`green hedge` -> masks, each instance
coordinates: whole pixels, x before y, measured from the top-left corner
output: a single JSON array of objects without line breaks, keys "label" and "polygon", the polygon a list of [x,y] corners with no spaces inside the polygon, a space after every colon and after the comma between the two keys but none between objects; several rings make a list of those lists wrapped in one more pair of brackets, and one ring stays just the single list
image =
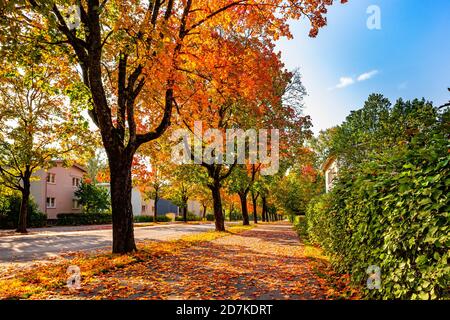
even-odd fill
[{"label": "green hedge", "polygon": [[215,221],[215,219],[214,214],[206,214],[206,220],[209,221]]},{"label": "green hedge", "polygon": [[62,213],[57,215],[57,225],[62,226],[72,226],[85,225],[89,225],[112,224],[112,215],[109,213],[95,213],[97,214],[92,213],[86,214],[88,213]]},{"label": "green hedge", "polygon": [[[1,204],[0,209],[0,229],[17,229],[20,208],[21,202],[21,196],[18,194],[14,194],[12,195],[8,195],[6,196],[0,195],[0,200]],[[27,227],[45,227],[47,223],[47,217],[44,213],[40,212],[36,204],[30,199],[28,208],[27,223]]]},{"label": "green hedge", "polygon": [[[202,218],[191,213],[188,213],[187,216],[187,221],[201,221],[202,219]],[[183,217],[182,215],[175,217],[175,221],[184,221]]]},{"label": "green hedge", "polygon": [[[427,141],[395,150],[388,156],[365,163],[362,167],[350,172],[341,172],[339,180],[330,193],[314,199],[310,204],[307,211],[308,234],[311,240],[321,245],[328,254],[337,270],[351,274],[353,281],[363,285],[365,292],[369,298],[397,299],[428,299],[449,298],[450,278],[450,267],[448,261],[450,257],[450,208],[449,197],[450,175],[450,158],[448,141],[444,136],[436,135]],[[365,285],[368,276],[365,271],[372,265],[381,267],[381,290],[368,290]]]},{"label": "green hedge", "polygon": [[[134,222],[152,222],[154,221],[154,217],[152,216],[135,216],[134,218]],[[171,221],[170,217],[168,217],[164,215],[165,216],[157,216],[157,222],[169,222]]]}]

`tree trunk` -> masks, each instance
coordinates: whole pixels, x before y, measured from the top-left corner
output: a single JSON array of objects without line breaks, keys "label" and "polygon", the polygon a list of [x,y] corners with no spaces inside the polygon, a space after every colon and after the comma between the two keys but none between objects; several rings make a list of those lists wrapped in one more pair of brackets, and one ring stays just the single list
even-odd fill
[{"label": "tree trunk", "polygon": [[229,221],[231,221],[229,222],[234,221],[233,212],[234,214],[234,206],[233,202],[231,202],[229,208]]},{"label": "tree trunk", "polygon": [[203,205],[203,217],[202,217],[204,221],[206,219],[206,215],[207,207],[206,205]]},{"label": "tree trunk", "polygon": [[247,203],[247,193],[239,193],[239,194],[241,205],[243,220],[243,225],[250,225],[249,220],[248,210]]},{"label": "tree trunk", "polygon": [[159,199],[158,194],[159,193],[155,192],[155,200],[154,204],[155,202],[154,208],[155,212],[154,210],[154,222],[157,223],[157,218],[158,214],[157,210],[158,206],[157,206]]},{"label": "tree trunk", "polygon": [[213,204],[213,208],[215,220],[215,230],[218,231],[225,231],[224,217],[222,209],[222,205],[220,191],[220,184],[216,182],[214,185],[210,186],[211,192],[212,190]]},{"label": "tree trunk", "polygon": [[183,215],[183,220],[186,224],[187,222],[187,205],[185,204],[182,209]]},{"label": "tree trunk", "polygon": [[30,193],[30,180],[31,174],[27,168],[25,174],[25,175],[22,180],[23,182],[22,191],[21,189],[22,196],[20,210],[19,215],[18,226],[16,232],[23,233],[27,233],[27,221],[28,209]]},{"label": "tree trunk", "polygon": [[111,191],[112,223],[113,221],[113,253],[126,253],[135,251],[136,247],[134,237],[132,204],[131,205],[132,186],[131,169],[132,163],[131,159],[124,159],[118,155],[113,155],[109,154],[109,161],[111,181],[110,187]]},{"label": "tree trunk", "polygon": [[257,197],[253,191],[251,193],[253,209],[254,223],[256,224],[258,223],[257,212]]},{"label": "tree trunk", "polygon": [[268,222],[267,211],[267,205],[266,198],[264,195],[262,198],[262,218],[263,222]]}]

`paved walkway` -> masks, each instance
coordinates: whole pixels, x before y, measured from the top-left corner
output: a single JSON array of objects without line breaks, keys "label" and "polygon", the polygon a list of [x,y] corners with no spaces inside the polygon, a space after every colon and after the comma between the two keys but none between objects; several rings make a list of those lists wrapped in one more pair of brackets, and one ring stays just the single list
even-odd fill
[{"label": "paved walkway", "polygon": [[310,268],[309,261],[304,255],[303,248],[290,224],[279,223],[268,225],[261,225],[254,229],[235,235],[228,236],[187,248],[181,252],[159,256],[100,276],[83,288],[80,293],[68,298],[142,299],[326,299],[327,284],[315,275]]}]

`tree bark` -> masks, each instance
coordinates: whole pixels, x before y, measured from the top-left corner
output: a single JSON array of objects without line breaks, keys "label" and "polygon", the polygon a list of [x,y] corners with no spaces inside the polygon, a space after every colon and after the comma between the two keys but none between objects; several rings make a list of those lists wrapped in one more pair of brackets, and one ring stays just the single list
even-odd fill
[{"label": "tree bark", "polygon": [[153,215],[153,219],[155,223],[158,222],[158,202],[159,198],[158,195],[158,191],[156,191],[155,194],[155,213]]},{"label": "tree bark", "polygon": [[204,221],[206,219],[206,215],[207,207],[206,205],[203,205],[203,214],[201,215],[204,217],[202,217]]},{"label": "tree bark", "polygon": [[23,185],[21,190],[22,196],[20,210],[19,215],[18,226],[16,230],[16,232],[23,233],[27,233],[27,223],[28,209],[30,193],[30,189],[31,183],[30,184],[31,173],[27,166],[25,173],[25,174],[22,178]]},{"label": "tree bark", "polygon": [[132,161],[129,159],[124,159],[118,155],[113,156],[109,155],[109,162],[111,174],[111,199],[113,230],[113,253],[125,253],[135,251],[136,247],[134,237],[133,218],[132,203],[131,205],[132,186],[131,169]]},{"label": "tree bark", "polygon": [[250,225],[249,220],[248,210],[247,203],[247,193],[239,193],[239,194],[241,205],[243,220],[243,225]]},{"label": "tree bark", "polygon": [[267,209],[267,204],[266,197],[264,196],[262,196],[262,218],[263,222],[268,222]]},{"label": "tree bark", "polygon": [[254,223],[256,224],[258,223],[257,212],[257,200],[258,196],[252,191],[251,193],[253,209]]},{"label": "tree bark", "polygon": [[187,222],[187,205],[185,204],[182,209],[183,213],[183,220],[186,224]]},{"label": "tree bark", "polygon": [[225,231],[224,217],[222,209],[222,204],[220,192],[220,184],[217,182],[210,186],[211,193],[212,191],[213,203],[213,208],[215,219],[215,230],[218,231]]}]

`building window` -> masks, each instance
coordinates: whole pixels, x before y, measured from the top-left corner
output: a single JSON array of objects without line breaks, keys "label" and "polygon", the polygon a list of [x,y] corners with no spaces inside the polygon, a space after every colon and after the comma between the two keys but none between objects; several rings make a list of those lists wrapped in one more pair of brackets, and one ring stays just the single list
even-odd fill
[{"label": "building window", "polygon": [[48,173],[47,176],[47,182],[50,183],[54,184],[55,182],[55,180],[56,174],[52,173]]},{"label": "building window", "polygon": [[146,205],[142,205],[141,212],[143,215],[146,211]]},{"label": "building window", "polygon": [[81,206],[78,199],[73,199],[72,202],[72,209],[77,210],[81,208]]},{"label": "building window", "polygon": [[79,187],[81,182],[81,179],[79,178],[73,177],[72,179],[72,183],[73,187]]},{"label": "building window", "polygon": [[55,198],[53,197],[47,197],[46,200],[46,207],[49,208],[53,208],[57,207],[55,205]]}]

